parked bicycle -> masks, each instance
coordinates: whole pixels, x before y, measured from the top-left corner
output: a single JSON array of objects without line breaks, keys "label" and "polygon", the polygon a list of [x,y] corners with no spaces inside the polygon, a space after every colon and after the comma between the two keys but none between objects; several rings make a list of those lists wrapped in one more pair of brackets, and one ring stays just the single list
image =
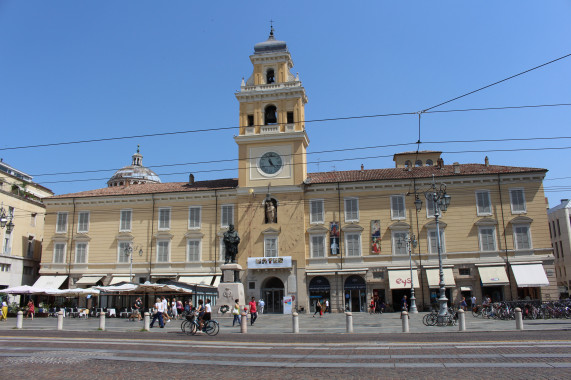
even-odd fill
[{"label": "parked bicycle", "polygon": [[188,315],[186,315],[185,319],[181,324],[181,329],[185,334],[190,335],[195,335],[198,331],[202,331],[208,335],[213,336],[217,335],[219,331],[219,324],[217,321],[213,320],[204,321],[201,329],[196,313],[191,313]]}]

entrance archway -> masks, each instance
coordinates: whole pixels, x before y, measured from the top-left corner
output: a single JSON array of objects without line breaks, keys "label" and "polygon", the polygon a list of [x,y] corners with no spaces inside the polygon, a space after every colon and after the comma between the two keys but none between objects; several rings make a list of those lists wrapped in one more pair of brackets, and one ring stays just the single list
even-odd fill
[{"label": "entrance archway", "polygon": [[365,280],[361,277],[356,275],[352,275],[345,280],[344,290],[345,302],[345,310],[353,312],[362,312],[366,311],[366,285]]},{"label": "entrance archway", "polygon": [[[318,299],[325,308],[325,300],[330,300],[330,283],[324,276],[318,276],[311,279],[308,287],[309,291],[310,307],[310,312],[315,312],[315,306]],[[331,301],[330,303],[329,303],[331,308]]]},{"label": "entrance archway", "polygon": [[275,277],[271,277],[264,281],[261,291],[261,297],[265,302],[265,313],[274,313],[279,314],[283,313],[284,284],[279,278]]}]

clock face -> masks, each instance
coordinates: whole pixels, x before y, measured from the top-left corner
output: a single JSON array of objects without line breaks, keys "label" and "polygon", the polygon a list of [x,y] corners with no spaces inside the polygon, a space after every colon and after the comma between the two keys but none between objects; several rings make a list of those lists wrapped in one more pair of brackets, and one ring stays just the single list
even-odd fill
[{"label": "clock face", "polygon": [[259,161],[259,166],[262,172],[270,175],[275,174],[282,168],[283,164],[282,159],[280,155],[274,152],[267,152],[262,155]]}]

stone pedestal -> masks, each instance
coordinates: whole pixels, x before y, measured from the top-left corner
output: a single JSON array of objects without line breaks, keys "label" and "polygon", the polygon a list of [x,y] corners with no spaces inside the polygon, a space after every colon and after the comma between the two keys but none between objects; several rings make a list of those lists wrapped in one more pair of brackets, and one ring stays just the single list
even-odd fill
[{"label": "stone pedestal", "polygon": [[233,263],[228,264],[223,264],[220,266],[223,276],[222,282],[218,286],[218,295],[217,306],[218,308],[223,305],[227,305],[229,308],[227,315],[232,315],[231,312],[237,298],[242,309],[245,304],[245,298],[244,287],[240,280],[240,274],[243,269],[239,264]]}]

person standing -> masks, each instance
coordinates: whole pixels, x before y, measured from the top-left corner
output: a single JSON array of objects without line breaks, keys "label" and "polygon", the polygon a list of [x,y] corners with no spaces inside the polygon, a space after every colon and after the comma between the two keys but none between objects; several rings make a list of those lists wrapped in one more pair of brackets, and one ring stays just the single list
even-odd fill
[{"label": "person standing", "polygon": [[232,325],[234,328],[236,321],[240,327],[241,322],[240,315],[240,308],[239,301],[237,298],[235,301],[235,306],[234,304],[232,312],[233,316],[233,325]]},{"label": "person standing", "polygon": [[170,318],[168,314],[169,305],[168,301],[165,296],[162,296],[163,310],[163,318],[166,319],[166,323],[168,323],[170,322]]},{"label": "person standing", "polygon": [[249,310],[251,318],[250,320],[251,324],[252,325],[253,325],[257,318],[257,308],[256,304],[255,297],[252,297],[250,302],[249,303]]},{"label": "person standing", "polygon": [[158,319],[160,328],[164,328],[164,325],[163,314],[165,311],[164,304],[161,299],[157,296],[155,306],[156,311],[150,324],[150,328],[151,328],[155,327],[153,326],[154,322]]},{"label": "person standing", "polygon": [[467,307],[467,303],[465,297],[462,297],[462,299],[460,303],[459,308],[465,311],[466,311]]},{"label": "person standing", "polygon": [[475,295],[474,294],[471,298],[471,307],[474,308],[477,306],[477,300]]},{"label": "person standing", "polygon": [[178,319],[177,301],[176,298],[173,298],[171,304],[171,310],[173,318],[174,320]]},{"label": "person standing", "polygon": [[142,320],[141,311],[142,313],[142,302],[140,297],[138,297],[135,302],[133,306],[133,312],[129,318],[131,320],[132,318],[133,322],[136,316],[139,322],[140,321]]},{"label": "person standing", "polygon": [[7,321],[8,307],[7,301],[5,300],[6,299],[2,300],[2,312],[0,317],[0,321]]},{"label": "person standing", "polygon": [[402,307],[402,311],[408,311],[408,306],[407,297],[408,296],[404,295],[401,301]]},{"label": "person standing", "polygon": [[264,313],[264,309],[265,303],[263,299],[260,299],[258,302],[259,309],[259,313],[262,314]]},{"label": "person standing", "polygon": [[29,316],[31,316],[32,321],[34,318],[35,309],[34,305],[33,300],[30,300],[27,305],[28,308],[26,316],[26,320],[28,317]]},{"label": "person standing", "polygon": [[329,299],[326,299],[325,302],[325,312],[330,314],[331,312],[330,308]]}]

